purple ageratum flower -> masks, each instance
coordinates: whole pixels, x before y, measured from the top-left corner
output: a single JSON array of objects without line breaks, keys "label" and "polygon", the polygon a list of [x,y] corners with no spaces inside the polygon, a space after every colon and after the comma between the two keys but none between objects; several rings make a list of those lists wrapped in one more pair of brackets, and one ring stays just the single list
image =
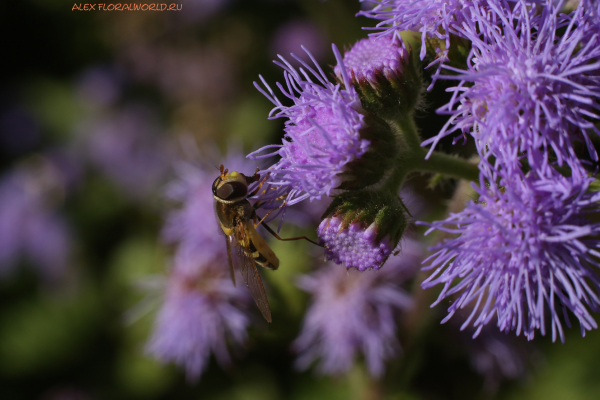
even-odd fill
[{"label": "purple ageratum flower", "polygon": [[[530,341],[538,328],[543,336],[546,331],[546,319],[549,315],[553,341],[557,335],[564,341],[563,329],[560,317],[561,311],[569,327],[568,313],[576,317],[580,324],[582,334],[598,326],[586,307],[598,311],[600,282],[595,268],[600,267],[597,261],[599,242],[594,236],[600,232],[600,224],[587,222],[586,217],[597,212],[600,194],[588,192],[589,186],[594,179],[577,170],[573,170],[573,177],[567,178],[555,173],[551,176],[541,176],[532,171],[526,176],[508,175],[503,178],[482,161],[482,188],[476,189],[481,196],[478,202],[470,202],[462,212],[450,216],[447,220],[434,222],[429,232],[434,229],[460,235],[432,247],[437,252],[429,258],[430,264],[426,269],[435,271],[422,285],[425,289],[440,284],[444,286],[434,306],[446,298],[454,299],[444,323],[459,310],[475,303],[470,314],[463,324],[462,330],[471,324],[477,329],[474,336],[478,335],[482,328],[496,316],[498,329],[507,332],[515,329],[518,336],[522,331]],[[500,189],[494,185],[489,189],[484,189],[484,176],[491,182],[500,182]]]},{"label": "purple ageratum flower", "polygon": [[[281,56],[282,63],[275,62],[284,69],[285,86],[277,84],[281,92],[295,104],[286,107],[274,93],[268,84],[261,78],[266,90],[255,83],[256,88],[276,105],[269,115],[271,119],[284,117],[288,119],[285,124],[285,139],[282,145],[268,145],[248,155],[252,160],[279,155],[281,159],[268,169],[270,175],[266,181],[267,193],[259,196],[263,199],[274,199],[283,195],[287,200],[289,206],[308,198],[319,199],[324,195],[329,196],[342,182],[340,175],[352,161],[360,158],[368,149],[369,141],[361,138],[359,131],[364,127],[363,116],[359,111],[361,107],[359,98],[349,82],[345,69],[341,70],[345,89],[328,81],[326,75],[308,51],[304,49],[315,65],[315,70],[294,54],[291,55],[302,64],[303,68],[295,69]],[[342,57],[334,45],[333,49],[340,66]],[[275,148],[278,150],[266,155],[257,155],[262,151]]]},{"label": "purple ageratum flower", "polygon": [[393,250],[394,245],[386,237],[377,242],[377,229],[374,221],[369,227],[360,222],[352,223],[346,229],[342,229],[343,217],[337,216],[333,216],[324,219],[320,224],[317,231],[320,239],[320,243],[326,245],[325,254],[327,260],[332,260],[338,264],[343,264],[348,268],[356,268],[361,271],[372,269],[378,270],[388,258]]},{"label": "purple ageratum flower", "polygon": [[61,277],[65,272],[67,267],[70,249],[70,237],[66,222],[53,208],[51,198],[62,190],[61,183],[56,181],[56,177],[48,164],[43,164],[39,170],[31,170],[27,168],[18,169],[4,176],[0,181],[0,277],[12,272],[21,258],[30,262],[40,275],[47,280],[55,280]]},{"label": "purple ageratum flower", "polygon": [[417,271],[422,252],[419,244],[411,240],[406,240],[402,255],[398,256],[396,262],[390,261],[388,268],[377,272],[373,271],[361,272],[353,270],[346,271],[332,264],[328,264],[317,272],[303,277],[299,281],[299,287],[312,294],[313,299],[307,311],[300,336],[293,342],[293,349],[299,353],[296,364],[299,369],[307,369],[311,363],[320,358],[318,369],[322,374],[337,375],[347,372],[352,366],[357,356],[363,354],[370,373],[374,376],[381,376],[384,371],[384,362],[396,354],[399,348],[394,317],[397,311],[410,308],[413,300],[400,288],[400,284]]},{"label": "purple ageratum flower", "polygon": [[339,264],[343,263],[347,268],[356,268],[362,271],[369,269],[380,269],[399,242],[407,227],[406,207],[398,195],[386,191],[366,189],[345,192],[335,197],[324,214],[323,219],[318,229],[320,243],[324,245],[326,258]]},{"label": "purple ageratum flower", "polygon": [[195,254],[179,253],[175,261],[175,266],[170,275],[163,304],[156,319],[153,332],[146,348],[148,353],[165,363],[172,362],[186,369],[188,380],[193,381],[198,379],[206,367],[212,352],[221,365],[227,365],[230,361],[227,342],[240,346],[246,341],[249,318],[244,314],[250,299],[244,288],[234,286],[229,276],[226,258],[209,259],[209,258],[198,259]]},{"label": "purple ageratum flower", "polygon": [[[424,146],[432,143],[430,153],[442,138],[457,130],[470,134],[488,148],[504,163],[515,163],[518,152],[525,153],[531,166],[538,167],[539,160],[546,164],[551,151],[561,166],[565,160],[572,166],[580,165],[573,148],[573,140],[578,139],[586,143],[592,158],[599,159],[588,136],[592,132],[599,133],[592,121],[599,119],[598,108],[600,50],[597,34],[589,36],[590,22],[585,16],[585,9],[581,6],[565,18],[557,16],[560,8],[550,3],[540,8],[521,1],[512,10],[490,3],[488,13],[472,8],[472,19],[451,29],[472,41],[467,72],[448,66],[443,67],[459,74],[440,77],[461,80],[454,90],[453,100],[439,110],[452,116],[437,136],[423,142]],[[499,20],[499,25],[489,23],[490,18]]]},{"label": "purple ageratum flower", "polygon": [[376,30],[380,31],[371,35],[376,37],[393,36],[400,39],[399,32],[407,30],[421,32],[422,45],[419,58],[423,60],[426,54],[426,39],[431,38],[438,38],[446,41],[446,48],[450,48],[450,37],[449,32],[451,27],[459,26],[470,17],[470,8],[488,4],[485,0],[478,1],[468,0],[361,0],[375,5],[372,9],[359,12],[356,16],[363,16],[381,21],[373,28],[364,28],[368,30]]},{"label": "purple ageratum flower", "polygon": [[[377,76],[378,72],[382,73],[388,80],[398,79],[403,69],[403,63],[409,56],[409,52],[399,45],[399,41],[391,37],[385,37],[380,39],[369,38],[360,40],[348,51],[344,55],[343,63],[345,67],[350,74],[353,80],[360,81],[365,80],[374,86],[378,84]],[[336,75],[341,76],[340,63],[335,68]]]},{"label": "purple ageratum flower", "polygon": [[[411,112],[419,102],[422,85],[422,80],[412,61],[412,52],[402,47],[400,41],[393,37],[384,37],[379,39],[369,38],[358,41],[351,49],[344,54],[344,65],[359,96],[364,109],[384,119],[389,117],[393,118],[399,114]],[[339,63],[335,68],[335,72],[340,80],[343,79]],[[379,138],[389,149],[389,144],[394,138]]]}]

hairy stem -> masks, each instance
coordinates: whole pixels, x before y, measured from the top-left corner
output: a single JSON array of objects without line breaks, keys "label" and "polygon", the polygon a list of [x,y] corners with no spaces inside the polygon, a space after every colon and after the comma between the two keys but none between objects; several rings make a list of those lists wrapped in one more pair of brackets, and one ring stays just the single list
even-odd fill
[{"label": "hairy stem", "polygon": [[414,170],[432,172],[442,174],[451,177],[468,180],[469,181],[478,181],[479,177],[479,169],[477,165],[462,158],[435,151],[431,154],[430,158],[426,160],[424,158],[427,152],[426,150],[421,148],[419,157],[415,157]]},{"label": "hairy stem", "polygon": [[477,181],[479,178],[479,170],[477,164],[472,163],[462,158],[434,151],[426,161],[425,157],[428,151],[421,147],[421,139],[412,115],[407,114],[387,121],[390,126],[400,141],[400,145],[402,149],[401,153],[396,160],[396,166],[384,184],[384,187],[388,187],[392,190],[399,189],[407,175],[412,172],[419,171],[435,173],[450,177],[462,179],[469,181]]}]

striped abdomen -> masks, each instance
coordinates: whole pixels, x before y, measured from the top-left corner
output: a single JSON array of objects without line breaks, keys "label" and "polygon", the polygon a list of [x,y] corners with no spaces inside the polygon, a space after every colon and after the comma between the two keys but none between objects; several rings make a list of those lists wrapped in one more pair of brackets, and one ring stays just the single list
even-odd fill
[{"label": "striped abdomen", "polygon": [[265,268],[276,270],[279,266],[279,260],[264,240],[255,229],[252,221],[245,221],[246,229],[246,236],[249,241],[248,245],[244,251],[248,250],[247,255],[253,258],[256,263]]}]

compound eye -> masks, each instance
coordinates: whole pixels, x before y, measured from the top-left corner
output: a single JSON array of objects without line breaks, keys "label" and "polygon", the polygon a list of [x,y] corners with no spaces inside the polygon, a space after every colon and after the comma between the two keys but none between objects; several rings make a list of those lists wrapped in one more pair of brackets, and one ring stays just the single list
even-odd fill
[{"label": "compound eye", "polygon": [[216,191],[216,195],[220,198],[224,200],[230,200],[240,198],[245,198],[248,189],[246,185],[240,182],[227,182],[220,186]]}]

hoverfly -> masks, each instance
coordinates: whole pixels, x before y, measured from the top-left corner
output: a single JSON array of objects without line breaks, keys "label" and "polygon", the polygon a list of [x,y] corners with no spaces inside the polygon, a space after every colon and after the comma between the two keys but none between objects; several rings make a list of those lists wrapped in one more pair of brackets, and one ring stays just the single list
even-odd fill
[{"label": "hoverfly", "polygon": [[294,240],[305,239],[317,245],[322,246],[304,236],[302,237],[281,239],[264,221],[268,214],[259,221],[255,210],[265,203],[259,201],[252,205],[246,198],[255,195],[260,189],[262,182],[252,193],[248,193],[248,188],[251,183],[257,182],[260,178],[258,174],[259,168],[251,177],[235,171],[230,172],[221,165],[220,170],[221,174],[214,181],[212,187],[213,196],[215,200],[215,208],[218,221],[226,237],[226,242],[231,278],[235,286],[234,263],[236,264],[256,304],[264,317],[268,322],[272,322],[271,313],[267,298],[256,264],[268,269],[275,270],[279,267],[279,260],[255,228],[262,224],[273,236],[280,240]]}]

